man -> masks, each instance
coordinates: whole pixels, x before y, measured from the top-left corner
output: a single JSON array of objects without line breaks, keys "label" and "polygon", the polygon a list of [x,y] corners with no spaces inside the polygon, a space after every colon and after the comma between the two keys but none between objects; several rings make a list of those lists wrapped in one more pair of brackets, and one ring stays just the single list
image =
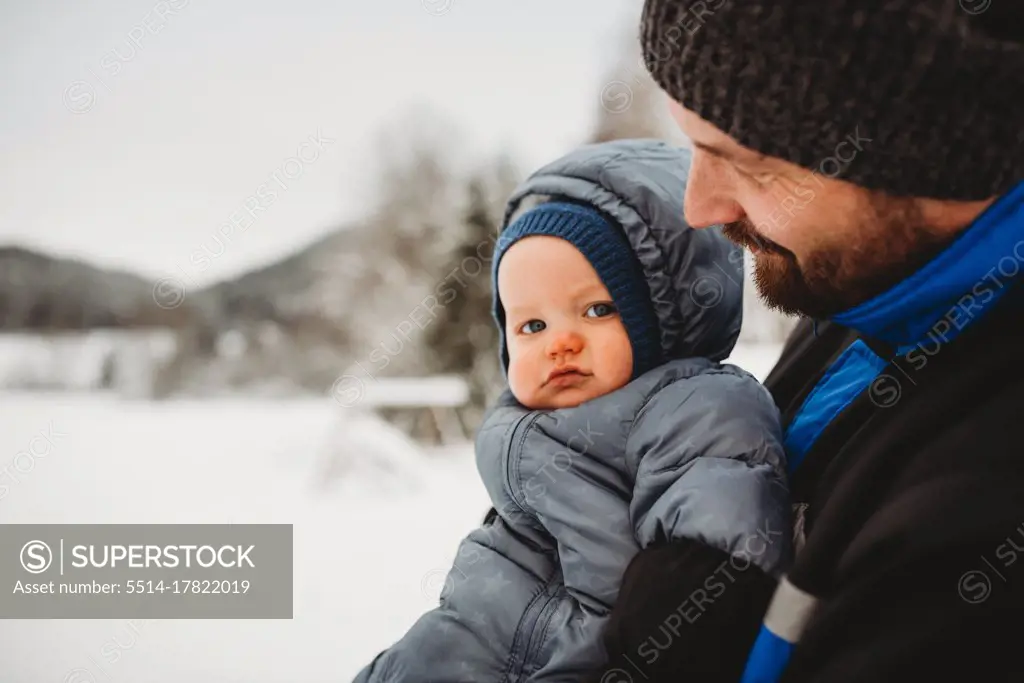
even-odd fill
[{"label": "man", "polygon": [[[728,236],[753,251],[757,289],[769,306],[804,316],[766,382],[783,416],[799,550],[765,612],[759,634],[750,629],[733,680],[802,682],[956,680],[1022,680],[1020,648],[1024,626],[1024,300],[1020,283],[1024,257],[1024,3],[995,0],[778,0],[646,0],[640,37],[649,72],[672,99],[673,116],[695,148],[683,209],[693,227],[724,224]],[[609,681],[674,680],[705,623],[743,617],[728,584],[720,595],[673,572],[691,548],[667,545],[640,553],[631,564],[608,629]],[[736,642],[700,645],[735,649]]]}]

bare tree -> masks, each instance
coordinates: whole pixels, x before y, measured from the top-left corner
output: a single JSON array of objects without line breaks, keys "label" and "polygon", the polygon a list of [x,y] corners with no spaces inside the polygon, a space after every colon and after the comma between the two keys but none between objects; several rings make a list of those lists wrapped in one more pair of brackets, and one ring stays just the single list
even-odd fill
[{"label": "bare tree", "polygon": [[[667,97],[650,76],[644,64],[639,43],[634,31],[627,31],[619,40],[614,58],[601,80],[596,104],[596,120],[589,141],[596,143],[617,139],[634,138],[655,138],[682,144],[685,140],[671,120],[667,110]],[[638,20],[628,24],[634,27]]]}]

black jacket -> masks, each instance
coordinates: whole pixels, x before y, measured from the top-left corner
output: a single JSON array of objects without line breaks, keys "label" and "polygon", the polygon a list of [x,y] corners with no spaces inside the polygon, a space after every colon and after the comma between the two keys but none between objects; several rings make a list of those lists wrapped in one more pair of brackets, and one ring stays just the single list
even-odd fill
[{"label": "black jacket", "polygon": [[[951,294],[960,307],[953,335],[946,323],[924,341],[910,346],[834,322],[801,322],[790,338],[766,383],[783,415],[788,447],[798,441],[796,420],[807,420],[806,404],[855,350],[877,362],[877,376],[827,418],[791,476],[793,502],[801,507],[805,541],[787,578],[818,600],[779,677],[751,675],[743,680],[830,683],[947,680],[1024,681],[1020,649],[1024,632],[1024,291],[1024,222],[1017,191],[1016,243],[1003,241],[996,254],[1004,274]],[[675,560],[691,553],[691,548],[668,546],[640,553],[630,566],[606,638],[613,666],[630,672],[631,681],[679,681],[695,646],[708,647],[708,633],[663,652],[657,676],[645,677],[635,651],[695,589],[690,578],[680,582]],[[738,594],[721,612],[732,621],[733,635],[748,649],[755,636],[736,604],[744,599]],[[970,308],[997,290],[1000,296],[987,308]],[[705,680],[740,680],[737,669],[719,676]],[[945,262],[929,266],[956,268],[953,252]],[[750,601],[763,604],[763,591],[753,590]],[[917,290],[918,297],[928,297],[928,287]]]}]

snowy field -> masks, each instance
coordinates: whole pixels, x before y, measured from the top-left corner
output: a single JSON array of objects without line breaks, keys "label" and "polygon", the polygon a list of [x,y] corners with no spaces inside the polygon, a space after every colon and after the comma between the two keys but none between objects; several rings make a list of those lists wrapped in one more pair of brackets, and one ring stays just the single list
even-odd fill
[{"label": "snowy field", "polygon": [[[13,683],[309,683],[349,681],[360,668],[435,602],[459,540],[482,519],[489,503],[477,478],[470,445],[423,452],[378,422],[328,400],[267,401],[243,399],[151,403],[90,394],[26,394],[0,393],[0,471],[0,523],[289,523],[294,525],[294,620],[0,620],[0,682]],[[747,347],[729,359],[763,378],[776,358],[779,347]],[[36,454],[11,462],[33,442]],[[383,455],[391,470],[376,467]]]}]

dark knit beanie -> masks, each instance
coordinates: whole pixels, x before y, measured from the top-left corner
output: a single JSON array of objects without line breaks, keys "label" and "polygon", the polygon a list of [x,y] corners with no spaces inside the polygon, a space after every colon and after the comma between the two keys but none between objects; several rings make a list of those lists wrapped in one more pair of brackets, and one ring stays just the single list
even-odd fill
[{"label": "dark knit beanie", "polygon": [[505,313],[498,293],[497,278],[499,264],[505,252],[514,244],[525,237],[543,235],[561,238],[572,244],[588,260],[609,292],[617,309],[630,341],[633,354],[633,379],[656,366],[662,361],[659,325],[643,270],[621,227],[592,207],[575,203],[554,201],[542,204],[526,212],[503,230],[496,242],[492,267],[493,313],[499,331],[500,351],[503,368],[507,374],[509,360],[505,331]]},{"label": "dark knit beanie", "polygon": [[893,195],[976,201],[1005,193],[1024,176],[1024,3],[1019,0],[799,0],[646,0],[642,13],[640,34],[645,64],[656,82],[674,99],[746,147],[861,186]]}]

